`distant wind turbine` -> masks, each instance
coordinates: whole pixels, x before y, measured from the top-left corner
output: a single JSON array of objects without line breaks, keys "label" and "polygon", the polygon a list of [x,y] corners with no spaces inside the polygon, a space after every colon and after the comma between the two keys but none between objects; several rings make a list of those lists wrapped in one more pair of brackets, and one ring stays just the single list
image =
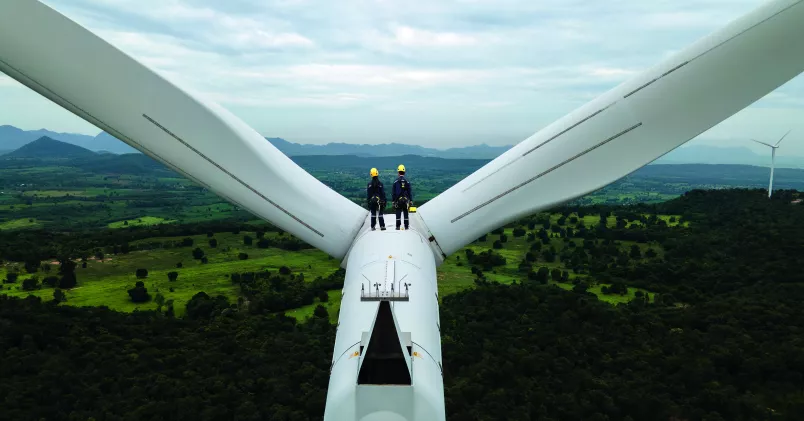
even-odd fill
[{"label": "distant wind turbine", "polygon": [[758,140],[752,139],[751,140],[760,144],[770,147],[772,151],[772,158],[771,165],[770,178],[768,192],[768,197],[770,198],[772,193],[773,179],[774,175],[775,161],[776,150],[778,149],[781,142],[791,131],[790,130],[783,136],[777,141],[775,145],[772,145]]}]

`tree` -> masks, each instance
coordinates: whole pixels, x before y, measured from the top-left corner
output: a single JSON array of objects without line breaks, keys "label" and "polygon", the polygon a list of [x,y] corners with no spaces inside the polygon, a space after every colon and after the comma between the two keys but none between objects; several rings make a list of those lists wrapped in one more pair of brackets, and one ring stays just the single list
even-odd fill
[{"label": "tree", "polygon": [[561,270],[557,268],[553,268],[551,272],[551,277],[554,282],[559,282],[561,279]]},{"label": "tree", "polygon": [[203,258],[204,256],[204,251],[201,249],[197,247],[192,251],[192,255],[194,259],[199,260]]},{"label": "tree", "polygon": [[250,236],[247,235],[243,237],[243,241],[244,245],[251,246],[253,242],[253,238]]},{"label": "tree", "polygon": [[[174,301],[175,300],[171,299],[165,302],[165,304],[167,308],[165,314],[167,317],[171,318],[175,317],[174,306]],[[172,293],[172,289],[171,287],[171,291]]]},{"label": "tree", "polygon": [[572,291],[576,293],[580,293],[582,294],[587,292],[588,286],[586,283],[581,281],[582,282],[578,282],[573,288]]},{"label": "tree", "polygon": [[25,260],[24,265],[26,272],[31,273],[36,273],[40,266],[40,260],[34,257],[29,257],[29,258]]},{"label": "tree", "polygon": [[177,279],[179,275],[179,273],[175,271],[170,271],[172,272],[168,272],[167,275],[170,283],[171,282],[175,282]]},{"label": "tree", "polygon": [[49,276],[44,278],[42,282],[44,286],[52,287],[56,287],[59,283],[59,278],[55,276]]},{"label": "tree", "polygon": [[635,244],[631,246],[631,247],[629,255],[632,259],[641,259],[642,257],[641,251],[638,245]]},{"label": "tree", "polygon": [[149,294],[142,281],[137,281],[134,288],[128,290],[128,294],[130,297],[132,302],[137,303],[143,303],[149,301],[151,298]]},{"label": "tree", "polygon": [[142,279],[147,278],[148,274],[148,273],[147,269],[141,268],[140,269],[136,269],[136,270],[135,274],[138,279]]},{"label": "tree", "polygon": [[162,307],[165,303],[165,298],[161,293],[157,293],[154,299],[155,304],[156,303],[158,312],[161,312]]},{"label": "tree", "polygon": [[238,255],[238,259],[241,260],[247,260],[249,256],[248,255],[247,253],[241,252]]},{"label": "tree", "polygon": [[54,290],[53,295],[53,301],[57,304],[67,301],[66,296],[62,290],[58,288]]},{"label": "tree", "polygon": [[181,245],[184,247],[192,247],[194,242],[192,238],[187,237],[182,240]]},{"label": "tree", "polygon": [[657,257],[657,253],[655,252],[653,248],[648,248],[645,253],[645,257],[648,258],[653,258]]},{"label": "tree", "polygon": [[60,265],[59,272],[61,276],[59,283],[59,287],[62,289],[69,289],[75,287],[77,284],[77,278],[75,274],[76,264],[75,262],[68,258],[62,258],[60,261]]},{"label": "tree", "polygon": [[199,292],[192,297],[190,301],[186,304],[186,317],[192,320],[209,319],[218,314],[229,307],[228,299],[221,295],[219,295],[213,298],[203,292]]},{"label": "tree", "polygon": [[495,240],[493,244],[493,248],[496,249],[502,249],[503,247],[502,242],[499,240]]},{"label": "tree", "polygon": [[176,265],[176,268],[181,268],[183,267],[183,263],[182,262],[178,262]]},{"label": "tree", "polygon": [[526,230],[525,229],[521,227],[518,227],[513,230],[513,235],[516,239],[517,238],[525,236],[526,232]]},{"label": "tree", "polygon": [[201,258],[201,263],[203,264],[207,264],[208,262],[208,258],[205,256]]},{"label": "tree", "polygon": [[508,238],[505,234],[501,234],[499,238],[499,241],[502,243],[506,243],[508,239]]},{"label": "tree", "polygon": [[211,232],[207,232],[207,237],[210,238],[214,236],[214,233],[210,231]]},{"label": "tree", "polygon": [[213,238],[209,240],[209,246],[212,248],[216,248],[217,246],[217,240],[214,238]]},{"label": "tree", "polygon": [[22,288],[25,291],[31,291],[39,288],[39,282],[38,278],[34,277],[26,279],[24,281],[23,279]]},{"label": "tree", "polygon": [[14,272],[9,272],[6,274],[6,278],[3,283],[16,283],[18,278],[18,274]]},{"label": "tree", "polygon": [[319,300],[319,301],[323,303],[328,302],[329,297],[327,292],[325,291],[321,291],[318,296]]},{"label": "tree", "polygon": [[320,305],[317,305],[313,313],[314,317],[322,319],[328,319],[329,315],[327,309],[323,306],[319,304]]},{"label": "tree", "polygon": [[100,261],[104,260],[105,256],[103,252],[99,250],[97,252],[96,250],[95,256],[96,260]]},{"label": "tree", "polygon": [[282,275],[289,275],[291,274],[291,270],[286,266],[282,266],[281,268],[280,266],[279,273]]}]

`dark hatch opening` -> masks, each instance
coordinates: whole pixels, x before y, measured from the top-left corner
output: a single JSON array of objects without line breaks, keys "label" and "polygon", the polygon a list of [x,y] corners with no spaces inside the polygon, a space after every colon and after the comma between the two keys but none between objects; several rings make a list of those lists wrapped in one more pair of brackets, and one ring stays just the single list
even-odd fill
[{"label": "dark hatch opening", "polygon": [[404,350],[397,332],[389,302],[381,301],[375,323],[358,376],[358,384],[365,385],[412,385],[411,376],[404,355]]}]

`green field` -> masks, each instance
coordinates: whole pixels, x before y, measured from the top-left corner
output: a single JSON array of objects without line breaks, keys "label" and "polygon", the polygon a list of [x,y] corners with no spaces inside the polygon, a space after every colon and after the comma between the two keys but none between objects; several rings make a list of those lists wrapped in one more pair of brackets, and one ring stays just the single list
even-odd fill
[{"label": "green field", "polygon": [[[219,233],[214,236],[218,243],[216,248],[209,247],[209,238],[204,235],[190,236],[195,244],[191,247],[135,251],[125,254],[107,255],[102,262],[90,257],[84,269],[80,263],[76,271],[79,286],[66,292],[69,305],[98,306],[104,305],[117,310],[126,311],[155,309],[157,305],[153,301],[141,304],[132,303],[127,292],[138,280],[135,275],[137,268],[148,269],[148,277],[142,280],[152,297],[159,291],[167,300],[174,300],[176,313],[183,313],[186,302],[200,290],[210,295],[224,295],[233,302],[237,300],[238,291],[229,278],[229,274],[263,270],[276,271],[285,265],[295,273],[302,273],[311,280],[318,276],[327,276],[338,268],[339,262],[316,250],[306,250],[291,252],[275,248],[261,249],[255,246],[242,245],[243,236],[249,234],[254,238],[255,233]],[[30,292],[21,290],[22,280],[35,276],[42,279],[47,273],[26,274],[16,264],[6,264],[0,271],[0,279],[4,279],[10,268],[21,273],[17,284],[5,285],[0,292],[15,296],[35,295],[47,300],[52,299],[53,288],[44,288]],[[202,248],[209,259],[206,265],[192,258],[192,250],[196,247]],[[176,271],[179,275],[175,282],[169,282],[167,272]],[[132,243],[160,242],[168,239],[164,238],[153,238]],[[239,260],[238,255],[242,251],[250,257],[246,260]],[[182,268],[177,268],[177,263],[182,263]],[[174,241],[187,237],[169,239]],[[56,270],[55,264],[51,273]]]},{"label": "green field", "polygon": [[[142,280],[152,297],[159,292],[168,300],[174,300],[175,311],[181,315],[188,300],[200,290],[212,296],[221,294],[234,303],[239,297],[238,287],[230,281],[230,273],[274,271],[285,265],[294,273],[303,273],[307,281],[327,276],[339,268],[340,262],[319,251],[310,249],[293,252],[275,248],[261,248],[243,245],[243,236],[257,237],[254,232],[242,232],[238,234],[222,233],[184,237],[155,237],[132,242],[133,247],[157,247],[149,250],[104,256],[102,261],[90,256],[86,261],[86,268],[79,260],[77,269],[78,287],[67,291],[67,304],[81,306],[104,306],[123,311],[146,310],[157,309],[154,301],[138,304],[131,302],[127,292],[138,280],[135,275],[136,269],[147,269],[148,277]],[[500,235],[488,234],[484,242],[476,241],[446,259],[437,271],[438,287],[440,297],[474,287],[475,278],[466,259],[465,250],[470,249],[478,253],[491,249]],[[506,259],[506,264],[483,273],[488,280],[507,284],[515,281],[526,282],[528,277],[517,268],[530,248],[527,236],[517,238],[513,236],[513,228],[505,228],[504,233],[508,239],[503,249],[494,250]],[[7,272],[12,271],[20,273],[17,283],[3,286],[2,293],[20,297],[35,295],[47,300],[52,299],[53,289],[45,287],[31,292],[23,291],[21,285],[23,280],[33,277],[41,279],[48,275],[44,273],[26,274],[20,264],[6,263],[0,270],[0,278],[4,278]],[[604,301],[614,304],[627,302],[634,298],[636,290],[631,288],[626,296],[601,294],[602,284],[594,284],[594,279],[588,290]],[[336,321],[340,305],[340,290],[329,291],[329,300],[325,305],[332,319]],[[317,303],[286,313],[297,318],[310,317]],[[559,260],[552,262],[538,260],[533,267],[567,270]],[[545,248],[553,247],[559,252],[569,245],[564,238],[553,237]],[[206,264],[193,258],[192,251],[196,246],[203,250],[208,260]],[[173,244],[185,238],[191,238],[194,246],[166,248],[165,244]],[[164,222],[162,218],[144,217],[138,222],[144,225]],[[591,227],[599,222],[599,216],[587,216],[581,221]],[[662,248],[655,244],[639,244],[640,249],[652,248],[661,256]],[[167,274],[173,270],[179,274],[176,282],[169,282]],[[571,289],[573,284],[550,281],[562,288]],[[569,273],[570,282],[581,275],[589,282],[589,276]],[[279,239],[280,233],[266,233],[268,239]],[[621,242],[620,246],[626,250],[636,243]],[[248,260],[240,260],[238,256],[240,252],[248,254]],[[611,216],[607,222],[612,226],[617,221]],[[42,262],[53,264],[53,273],[57,270],[56,262]],[[214,238],[217,247],[211,247],[210,242]],[[551,215],[550,219],[557,219],[559,215]],[[672,216],[663,215],[668,221]]]},{"label": "green field", "polygon": [[134,226],[147,226],[177,222],[174,220],[169,220],[164,218],[148,216],[145,216],[134,219],[114,222],[108,224],[108,227],[113,229],[120,228],[124,228]]},{"label": "green field", "polygon": [[299,319],[299,320],[306,319],[312,316],[315,309],[318,305],[323,305],[328,311],[330,320],[334,323],[337,323],[341,300],[341,290],[328,291],[328,301],[325,303],[321,303],[317,298],[315,303],[310,305],[304,306],[297,309],[286,312],[286,315]]}]

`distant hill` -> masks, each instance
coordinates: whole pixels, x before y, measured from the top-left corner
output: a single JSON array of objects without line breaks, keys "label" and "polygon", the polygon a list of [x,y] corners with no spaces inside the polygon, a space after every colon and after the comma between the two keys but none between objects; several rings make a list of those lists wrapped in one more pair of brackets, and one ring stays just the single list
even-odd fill
[{"label": "distant hill", "polygon": [[[770,151],[768,150],[766,155],[757,154],[747,147],[720,147],[705,145],[692,145],[680,147],[655,161],[654,164],[732,164],[762,166],[770,166]],[[804,157],[786,155],[783,147],[777,151],[776,167],[799,168],[804,168]]]},{"label": "distant hill", "polygon": [[413,145],[395,143],[383,144],[360,144],[330,143],[323,145],[313,145],[292,143],[281,138],[265,138],[286,155],[291,157],[317,155],[321,156],[344,155],[363,157],[388,157],[393,156],[416,155],[424,157],[432,157],[452,159],[493,159],[512,147],[510,146],[493,147],[484,144],[475,146],[442,150]]},{"label": "distant hill", "polygon": [[25,158],[54,159],[83,158],[96,156],[95,153],[87,149],[64,142],[52,139],[46,136],[44,136],[23,146],[16,150],[2,156],[2,159]]},{"label": "distant hill", "polygon": [[42,137],[46,137],[78,146],[93,151],[100,151],[102,150],[117,154],[130,153],[140,153],[136,150],[121,141],[106,133],[102,132],[96,136],[68,133],[60,133],[42,129],[38,130],[26,131],[13,126],[5,125],[0,126],[0,150],[15,150]]},{"label": "distant hill", "polygon": [[104,151],[116,154],[123,154],[140,153],[139,151],[109,134],[105,132],[101,132],[90,141],[83,145],[86,148],[95,151]]},{"label": "distant hill", "polygon": [[382,171],[395,171],[399,164],[404,164],[410,172],[420,172],[424,170],[431,172],[473,171],[488,163],[489,159],[451,159],[432,157],[424,157],[416,155],[410,155],[387,157],[362,157],[351,155],[333,155],[327,156],[313,155],[293,156],[292,160],[305,169],[324,170],[356,170],[366,172],[374,166]]}]

